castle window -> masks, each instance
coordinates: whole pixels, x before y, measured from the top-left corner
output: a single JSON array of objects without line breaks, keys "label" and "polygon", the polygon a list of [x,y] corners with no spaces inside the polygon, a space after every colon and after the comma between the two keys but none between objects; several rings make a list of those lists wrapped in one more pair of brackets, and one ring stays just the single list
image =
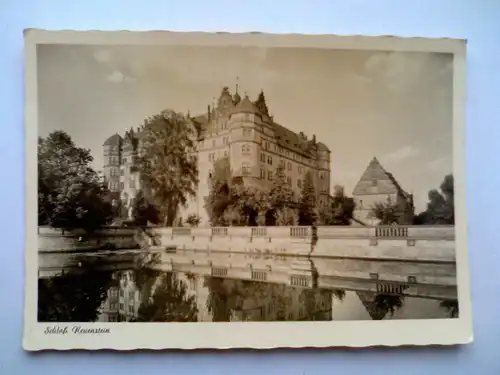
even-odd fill
[{"label": "castle window", "polygon": [[272,180],[272,171],[268,171],[268,180]]},{"label": "castle window", "polygon": [[226,145],[228,144],[228,137],[224,137],[223,140],[223,144]]},{"label": "castle window", "polygon": [[260,170],[260,178],[265,179],[265,170],[266,169],[262,168]]},{"label": "castle window", "polygon": [[280,167],[281,167],[285,168],[285,161],[284,160],[280,160]]},{"label": "castle window", "polygon": [[129,188],[130,188],[134,189],[135,187],[135,182],[134,180],[130,180],[129,183]]},{"label": "castle window", "polygon": [[264,163],[266,162],[266,155],[263,153],[261,153],[260,156],[260,161]]},{"label": "castle window", "polygon": [[298,168],[298,172],[300,176],[301,175],[303,171],[303,169],[300,165]]},{"label": "castle window", "polygon": [[120,190],[123,190],[124,188],[124,182],[120,182]]},{"label": "castle window", "polygon": [[120,172],[120,176],[124,176],[124,169],[121,169]]},{"label": "castle window", "polygon": [[372,181],[371,182],[372,186],[377,186],[377,179],[372,179]]},{"label": "castle window", "polygon": [[209,170],[208,175],[209,179],[213,178],[212,177],[212,172],[213,171]]},{"label": "castle window", "polygon": [[250,145],[248,144],[243,144],[242,147],[242,154],[249,154],[250,152]]},{"label": "castle window", "polygon": [[267,159],[267,163],[270,165],[272,165],[272,156],[268,156]]},{"label": "castle window", "polygon": [[228,150],[224,151],[224,157],[227,157],[228,155],[228,151],[226,151]]},{"label": "castle window", "polygon": [[297,182],[297,186],[300,188],[302,188],[302,183],[301,179],[298,179]]},{"label": "castle window", "polygon": [[126,164],[127,162],[127,158],[123,158],[123,163]]},{"label": "castle window", "polygon": [[287,167],[288,171],[291,171],[292,167],[291,163],[289,162],[288,161]]},{"label": "castle window", "polygon": [[212,147],[216,147],[216,140],[214,140],[216,139],[212,140]]},{"label": "castle window", "polygon": [[287,176],[287,183],[290,187],[291,185],[291,177],[289,176]]},{"label": "castle window", "polygon": [[209,156],[209,161],[213,162],[215,159],[215,155],[214,153],[210,153]]},{"label": "castle window", "polygon": [[242,174],[245,175],[249,175],[250,173],[250,168],[248,164],[247,163],[243,163],[242,166]]},{"label": "castle window", "polygon": [[320,175],[320,179],[323,180],[324,179],[324,175],[321,173]]},{"label": "castle window", "polygon": [[252,133],[252,129],[248,129],[244,128],[243,131],[243,137],[247,138],[251,137]]}]

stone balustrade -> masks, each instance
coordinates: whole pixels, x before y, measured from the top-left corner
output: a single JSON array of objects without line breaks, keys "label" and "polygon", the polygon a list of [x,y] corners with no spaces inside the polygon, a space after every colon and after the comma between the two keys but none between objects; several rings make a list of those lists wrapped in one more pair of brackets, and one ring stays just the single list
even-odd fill
[{"label": "stone balustrade", "polygon": [[161,227],[137,228],[104,228],[89,235],[79,231],[66,232],[49,228],[39,228],[39,251],[78,251],[108,249],[133,249],[143,244],[138,238],[140,233],[143,239],[148,236],[155,237],[150,246],[156,249],[168,249],[213,251],[247,253],[269,253],[285,255],[305,255],[360,259],[376,259],[436,262],[455,262],[454,226],[387,226],[365,227],[343,226],[321,226],[317,227],[299,226],[287,227],[283,226],[269,227],[261,227]]}]

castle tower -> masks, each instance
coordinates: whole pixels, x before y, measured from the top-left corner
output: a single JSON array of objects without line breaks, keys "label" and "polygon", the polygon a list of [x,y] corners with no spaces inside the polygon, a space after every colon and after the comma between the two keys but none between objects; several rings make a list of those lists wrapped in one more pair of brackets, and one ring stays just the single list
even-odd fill
[{"label": "castle tower", "polygon": [[318,202],[320,207],[327,205],[330,199],[330,185],[331,181],[330,172],[331,159],[330,158],[331,152],[325,144],[320,142],[316,144],[316,139],[314,135],[313,140],[313,144],[315,144],[317,151],[317,162],[318,174],[317,185],[318,195]]},{"label": "castle tower", "polygon": [[122,137],[118,134],[114,134],[105,141],[103,145],[104,161],[104,176],[108,184],[108,188],[112,194],[111,194],[113,199],[119,199],[120,193],[120,172]]},{"label": "castle tower", "polygon": [[128,130],[123,138],[122,155],[122,161],[120,175],[121,187],[122,185],[121,194],[121,198],[122,202],[127,208],[131,207],[134,198],[136,197],[138,188],[139,188],[137,174],[133,170],[137,149],[137,133],[132,129]]},{"label": "castle tower", "polygon": [[262,116],[255,104],[250,101],[249,97],[246,94],[240,103],[231,110],[229,121],[230,136],[231,140],[230,147],[230,167],[234,177],[242,177],[245,182],[250,185],[254,185],[259,182],[254,181],[260,178],[260,172],[258,167],[260,146],[257,141],[256,125],[262,122]]}]

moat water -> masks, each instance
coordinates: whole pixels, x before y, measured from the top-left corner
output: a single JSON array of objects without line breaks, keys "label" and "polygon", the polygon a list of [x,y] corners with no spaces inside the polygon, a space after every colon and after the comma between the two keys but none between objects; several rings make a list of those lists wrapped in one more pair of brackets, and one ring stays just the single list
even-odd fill
[{"label": "moat water", "polygon": [[[38,279],[38,321],[77,322],[218,322],[245,321],[310,321],[408,319],[437,319],[458,317],[458,306],[456,300],[442,300],[409,297],[401,295],[308,286],[293,286],[287,283],[238,279],[219,275],[210,276],[177,270],[165,271],[154,267],[156,260],[139,252],[119,255],[105,252],[99,254],[45,254],[39,256],[39,266],[43,269],[64,269]],[[258,264],[262,267],[262,258],[247,253],[244,257],[247,265]],[[273,259],[273,266],[289,264],[290,259],[281,258]],[[118,271],[109,268],[113,265],[127,264]]]}]

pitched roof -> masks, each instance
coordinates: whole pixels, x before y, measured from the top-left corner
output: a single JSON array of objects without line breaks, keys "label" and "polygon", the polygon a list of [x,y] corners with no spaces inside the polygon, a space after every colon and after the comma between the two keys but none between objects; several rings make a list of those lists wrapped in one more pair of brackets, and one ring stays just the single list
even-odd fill
[{"label": "pitched roof", "polygon": [[[353,195],[386,194],[393,194],[398,193],[407,199],[411,196],[404,191],[392,174],[386,171],[382,166],[376,157],[374,157],[369,164],[356,185],[353,191]],[[386,181],[389,183],[383,184],[378,184],[374,187],[372,183],[373,180],[380,181]]]},{"label": "pitched roof", "polygon": [[278,145],[293,151],[300,154],[310,156],[312,149],[313,145],[312,141],[302,139],[300,135],[281,125],[273,121],[272,120],[271,124],[273,128]]}]

